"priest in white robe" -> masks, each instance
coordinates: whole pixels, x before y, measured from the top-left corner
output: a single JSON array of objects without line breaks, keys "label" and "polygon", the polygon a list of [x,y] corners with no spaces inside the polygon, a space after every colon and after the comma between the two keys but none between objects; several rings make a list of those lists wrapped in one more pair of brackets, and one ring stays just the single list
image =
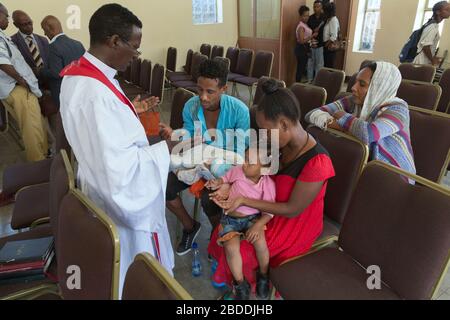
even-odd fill
[{"label": "priest in white robe", "polygon": [[140,45],[142,24],[134,14],[117,4],[110,4],[102,7],[94,13],[89,24],[91,47],[82,58],[62,71],[63,79],[60,98],[62,119],[66,135],[79,164],[78,178],[83,192],[110,216],[118,228],[120,236],[120,295],[128,267],[139,253],[148,252],[158,258],[163,266],[171,273],[174,266],[174,258],[165,215],[165,193],[170,161],[168,142],[163,142],[150,146],[137,114],[146,110],[159,101],[153,99],[141,102],[137,99],[131,102],[126,98],[115,77],[118,71],[124,71],[134,58],[140,55],[138,49]]}]

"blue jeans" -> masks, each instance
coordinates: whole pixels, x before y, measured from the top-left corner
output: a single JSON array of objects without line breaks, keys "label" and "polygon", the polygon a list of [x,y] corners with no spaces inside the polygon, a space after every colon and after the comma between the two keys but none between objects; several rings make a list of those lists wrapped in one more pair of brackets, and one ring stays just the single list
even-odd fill
[{"label": "blue jeans", "polygon": [[221,223],[221,229],[219,233],[219,238],[223,237],[227,234],[233,232],[240,233],[244,234],[246,231],[252,227],[261,215],[257,214],[253,215],[243,218],[237,218],[225,215],[222,216]]},{"label": "blue jeans", "polygon": [[324,67],[324,54],[323,47],[318,47],[320,48],[312,48],[311,51],[311,58],[308,59],[307,70],[308,77],[308,81],[312,82],[320,69]]}]

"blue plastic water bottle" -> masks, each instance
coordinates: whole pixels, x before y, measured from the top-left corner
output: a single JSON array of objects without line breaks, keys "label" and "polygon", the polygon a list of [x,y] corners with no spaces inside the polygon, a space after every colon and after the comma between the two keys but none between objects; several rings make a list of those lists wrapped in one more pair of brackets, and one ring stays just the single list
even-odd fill
[{"label": "blue plastic water bottle", "polygon": [[192,248],[193,253],[192,268],[192,274],[194,277],[198,277],[201,276],[202,270],[202,268],[200,260],[200,254],[198,249],[198,245],[197,243],[193,243]]}]

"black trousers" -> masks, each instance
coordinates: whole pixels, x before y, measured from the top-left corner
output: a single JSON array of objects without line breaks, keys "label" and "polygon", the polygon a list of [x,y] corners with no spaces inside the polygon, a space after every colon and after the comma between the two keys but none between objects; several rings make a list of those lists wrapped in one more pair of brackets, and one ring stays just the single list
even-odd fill
[{"label": "black trousers", "polygon": [[329,51],[325,46],[324,49],[324,66],[328,68],[334,68],[334,66],[336,55],[336,51]]},{"label": "black trousers", "polygon": [[297,60],[296,82],[301,82],[302,78],[306,75],[307,71],[308,54],[308,50],[309,50],[307,46],[299,44],[297,44],[295,49],[295,53]]},{"label": "black trousers", "polygon": [[[174,173],[170,172],[169,174],[167,187],[166,194],[166,201],[171,201],[175,200],[179,193],[189,188],[190,186],[180,181]],[[214,201],[210,200],[209,196],[211,192],[206,189],[202,193],[201,204],[203,209],[205,213],[208,217],[220,216],[222,213],[222,209],[216,205]]]}]

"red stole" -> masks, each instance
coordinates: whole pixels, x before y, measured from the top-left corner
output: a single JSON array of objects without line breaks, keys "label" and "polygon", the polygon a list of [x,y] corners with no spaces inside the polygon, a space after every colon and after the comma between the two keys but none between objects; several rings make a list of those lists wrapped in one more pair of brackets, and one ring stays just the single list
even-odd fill
[{"label": "red stole", "polygon": [[126,96],[120,92],[112,82],[94,65],[84,57],[82,57],[78,60],[73,62],[62,70],[60,74],[61,77],[68,76],[80,76],[89,77],[98,80],[110,89],[122,103],[126,104],[134,114],[138,117],[138,115],[134,106]]}]

